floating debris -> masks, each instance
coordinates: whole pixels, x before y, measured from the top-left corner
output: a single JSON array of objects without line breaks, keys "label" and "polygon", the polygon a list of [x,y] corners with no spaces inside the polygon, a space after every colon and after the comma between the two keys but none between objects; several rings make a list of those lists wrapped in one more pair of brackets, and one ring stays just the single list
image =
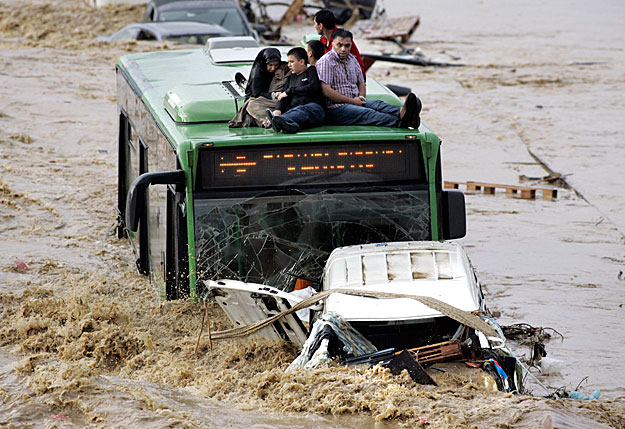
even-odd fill
[{"label": "floating debris", "polygon": [[531,186],[510,185],[468,181],[467,182],[453,181],[445,181],[443,186],[447,189],[458,189],[461,185],[466,186],[466,191],[468,192],[483,191],[484,194],[494,195],[497,188],[499,189],[505,190],[506,195],[516,196],[522,199],[535,199],[537,191],[541,192],[544,199],[552,200],[557,198],[558,190],[554,188],[535,187]]}]

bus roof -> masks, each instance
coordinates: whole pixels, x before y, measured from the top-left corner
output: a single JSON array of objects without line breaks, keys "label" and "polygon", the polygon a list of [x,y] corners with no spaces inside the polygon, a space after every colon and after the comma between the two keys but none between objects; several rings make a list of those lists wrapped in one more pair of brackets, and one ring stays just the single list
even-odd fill
[{"label": "bus roof", "polygon": [[[419,131],[371,126],[323,126],[293,134],[280,134],[261,128],[229,128],[228,123],[243,102],[243,92],[234,81],[236,71],[248,76],[254,58],[261,48],[228,48],[229,54],[204,49],[163,51],[127,55],[118,59],[117,67],[153,116],[158,125],[171,143],[176,147],[186,141],[197,147],[207,143],[218,146],[266,143],[269,137],[273,143],[290,143],[320,141],[344,141],[405,139],[407,135],[415,135]],[[380,99],[390,104],[401,105],[401,101],[392,92],[372,78],[367,78],[367,98]],[[279,46],[284,60],[290,47]],[[421,132],[426,129],[422,125]]]}]

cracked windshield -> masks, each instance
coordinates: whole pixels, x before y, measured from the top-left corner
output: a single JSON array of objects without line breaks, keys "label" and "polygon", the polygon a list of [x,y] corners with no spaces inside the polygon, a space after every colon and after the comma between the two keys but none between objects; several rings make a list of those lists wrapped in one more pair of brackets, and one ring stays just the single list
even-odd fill
[{"label": "cracked windshield", "polygon": [[198,272],[202,278],[220,279],[224,278],[271,285],[283,289],[291,289],[297,278],[319,280],[327,257],[334,248],[348,245],[428,239],[429,231],[429,208],[426,191],[412,191],[396,189],[386,189],[371,193],[323,192],[311,195],[303,192],[288,196],[260,196],[246,199],[196,200],[196,238],[198,253]]}]

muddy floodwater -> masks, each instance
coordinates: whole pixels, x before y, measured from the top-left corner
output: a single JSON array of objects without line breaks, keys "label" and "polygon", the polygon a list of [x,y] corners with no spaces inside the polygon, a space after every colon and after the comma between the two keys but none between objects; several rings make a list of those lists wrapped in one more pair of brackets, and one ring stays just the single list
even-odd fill
[{"label": "muddy floodwater", "polygon": [[[198,338],[205,306],[182,301],[160,302],[153,286],[134,271],[134,258],[127,242],[116,238],[117,123],[114,60],[125,53],[177,48],[169,43],[98,43],[94,39],[140,19],[142,6],[114,6],[93,10],[80,0],[0,1],[0,427],[315,427],[435,427],[550,427],[625,427],[625,194],[625,3],[618,1],[472,1],[450,0],[415,2],[388,0],[384,3],[388,16],[421,15],[421,24],[407,45],[434,61],[465,64],[461,67],[420,67],[378,62],[368,72],[381,82],[411,87],[424,101],[422,121],[443,139],[443,180],[559,187],[556,200],[514,198],[498,191],[493,195],[467,192],[467,236],[461,241],[475,266],[489,305],[503,326],[522,323],[548,328],[553,337],[544,343],[548,354],[541,369],[531,369],[537,380],[527,379],[533,395],[513,395],[490,390],[474,377],[449,372],[434,374],[440,387],[416,385],[406,374],[396,377],[381,369],[333,368],[284,374],[284,370],[297,354],[289,344],[247,340],[209,343],[207,333]],[[577,389],[586,395],[600,389],[600,400],[544,399],[551,392]],[[207,304],[207,318],[214,332],[231,325],[215,304]],[[396,52],[394,43],[357,40],[362,53]],[[302,23],[287,30],[294,42],[313,28]],[[520,358],[529,358],[529,349],[520,342],[511,344]]]}]

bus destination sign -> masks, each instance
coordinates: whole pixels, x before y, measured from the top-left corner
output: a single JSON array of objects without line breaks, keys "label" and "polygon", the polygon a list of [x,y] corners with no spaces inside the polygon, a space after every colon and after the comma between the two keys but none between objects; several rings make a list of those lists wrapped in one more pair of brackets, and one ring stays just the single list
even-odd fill
[{"label": "bus destination sign", "polygon": [[219,148],[202,151],[201,157],[203,189],[241,187],[280,186],[295,182],[304,183],[318,179],[330,184],[344,183],[349,176],[349,182],[360,182],[375,183],[395,181],[418,180],[422,177],[417,147],[414,143],[399,141],[352,143],[342,144],[333,143],[311,146],[267,147]]}]

